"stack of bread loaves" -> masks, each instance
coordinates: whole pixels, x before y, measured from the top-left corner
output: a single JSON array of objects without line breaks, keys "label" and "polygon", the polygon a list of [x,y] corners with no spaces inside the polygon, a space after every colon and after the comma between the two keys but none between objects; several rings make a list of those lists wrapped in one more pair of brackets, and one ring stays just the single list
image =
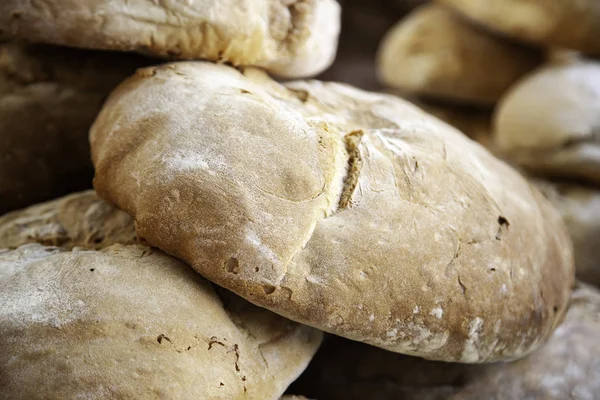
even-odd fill
[{"label": "stack of bread loaves", "polygon": [[[0,190],[2,212],[87,187],[90,157],[95,171],[92,189],[0,215],[0,399],[304,399],[287,392],[325,399],[472,398],[564,398],[571,395],[591,399],[600,389],[600,347],[591,339],[600,333],[600,292],[574,280],[573,246],[562,218],[543,194],[523,176],[462,133],[400,97],[317,80],[276,81],[269,76],[301,78],[317,74],[332,64],[338,40],[340,6],[335,0],[102,0],[34,1],[5,0],[0,3],[0,123],[3,149]],[[540,61],[538,52],[512,44],[495,45],[492,34],[482,33],[475,46],[501,55],[493,61],[503,72],[490,77],[471,65],[472,80],[447,84],[437,80],[422,94],[493,104],[506,88]],[[460,26],[456,16],[440,6],[425,6],[411,31],[428,15],[446,21],[435,26]],[[416,75],[402,71],[412,88],[429,83]],[[467,25],[456,42],[478,30]]]}]

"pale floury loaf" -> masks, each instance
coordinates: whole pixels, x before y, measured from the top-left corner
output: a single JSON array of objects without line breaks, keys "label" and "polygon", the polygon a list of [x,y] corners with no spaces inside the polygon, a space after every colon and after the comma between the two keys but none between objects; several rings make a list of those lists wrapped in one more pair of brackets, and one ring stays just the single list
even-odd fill
[{"label": "pale floury loaf", "polygon": [[280,76],[295,77],[314,75],[328,67],[334,60],[340,26],[340,5],[334,0],[171,0],[166,1],[136,0],[50,0],[36,1],[4,0],[0,5],[0,35],[34,41],[87,48],[134,51],[170,59],[204,59],[241,65],[250,65],[263,67]]},{"label": "pale floury loaf", "polygon": [[541,63],[542,53],[532,48],[524,46],[489,33],[444,6],[433,3],[429,3],[414,10],[391,28],[380,44],[377,57],[378,76],[383,84],[403,91],[404,93],[452,102],[488,106],[494,105],[502,95],[514,82]]},{"label": "pale floury loaf", "polygon": [[600,183],[600,62],[569,57],[564,57],[540,68],[524,78],[506,93],[495,110],[494,121],[494,141],[498,149],[507,159],[536,174],[544,176],[570,178],[592,182],[596,184]]},{"label": "pale floury loaf", "polygon": [[67,399],[237,399],[276,400],[302,371],[311,359],[321,340],[321,333],[311,328],[288,321],[266,310],[258,308],[224,290],[219,292],[185,264],[155,249],[138,245],[125,246],[116,244],[97,251],[76,249],[72,251],[28,243],[14,250],[0,250],[0,378],[0,398],[29,400],[54,398]]},{"label": "pale floury loaf", "polygon": [[600,55],[600,3],[596,0],[464,0],[439,0],[440,3],[448,5],[488,29],[492,29],[517,39],[548,47],[558,47],[575,49]]},{"label": "pale floury loaf", "polygon": [[139,237],[188,263],[205,277],[255,303],[294,320],[340,335],[395,351],[434,359],[473,363],[521,357],[541,345],[564,316],[573,280],[572,248],[560,217],[539,192],[517,173],[459,132],[409,103],[393,96],[366,92],[344,85],[311,81],[279,85],[258,69],[243,70],[201,62],[184,62],[140,70],[113,92],[91,130],[90,139],[96,172],[95,183],[97,194],[134,216]]}]

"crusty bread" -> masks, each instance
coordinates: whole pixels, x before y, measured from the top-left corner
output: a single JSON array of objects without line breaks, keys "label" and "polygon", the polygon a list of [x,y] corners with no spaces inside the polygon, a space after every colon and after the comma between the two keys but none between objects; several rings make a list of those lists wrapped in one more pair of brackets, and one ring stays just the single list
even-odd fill
[{"label": "crusty bread", "polygon": [[100,251],[66,250],[29,243],[14,250],[0,252],[0,381],[0,398],[7,399],[224,399],[277,399],[306,366],[320,343],[321,333],[311,328],[288,321],[266,310],[258,308],[227,292],[216,293],[212,286],[185,264],[157,250],[137,245],[114,245]]},{"label": "crusty bread", "polygon": [[204,59],[241,65],[250,65],[263,67],[276,74],[287,77],[315,75],[328,67],[334,59],[340,26],[340,5],[334,0],[197,0],[193,1],[107,0],[45,0],[37,2],[16,0],[3,0],[0,4],[0,29],[5,36],[33,41],[86,48],[131,51],[167,58],[186,59]]},{"label": "crusty bread", "polygon": [[461,103],[490,106],[496,103],[502,94],[518,79],[541,63],[542,52],[509,41],[481,29],[442,5],[430,3],[416,9],[399,21],[386,35],[379,46],[377,65],[379,78],[384,84],[410,94]]},{"label": "crusty bread", "polygon": [[88,131],[103,102],[112,89],[139,66],[147,65],[149,61],[141,57],[122,54],[65,49],[52,46],[36,46],[0,42],[0,214],[78,190],[90,188],[93,171],[89,152]]},{"label": "crusty bread", "polygon": [[534,180],[535,184],[550,201],[561,214],[573,243],[577,279],[600,287],[600,189],[596,187],[590,187],[575,183]]},{"label": "crusty bread", "polygon": [[90,249],[101,249],[116,243],[125,245],[137,243],[132,217],[97,197],[93,191],[85,191],[44,203],[32,206],[26,209],[12,212],[0,217],[0,248],[15,248],[28,243],[38,243],[50,246],[58,246],[68,249],[75,247]]},{"label": "crusty bread", "polygon": [[596,0],[549,0],[545,1],[535,0],[438,0],[439,2],[450,6],[484,26],[498,31],[518,39],[550,47],[562,47],[575,49],[590,53],[600,54],[600,3]]},{"label": "crusty bread", "polygon": [[600,392],[600,343],[597,339],[600,335],[600,293],[596,288],[580,285],[573,294],[566,318],[544,346],[525,358],[512,363],[500,363],[481,366],[434,362],[391,353],[339,338],[328,337],[308,368],[290,390],[320,399],[369,400],[439,400],[536,399],[553,400],[576,399],[594,399]]},{"label": "crusty bread", "polygon": [[494,142],[505,157],[526,169],[543,176],[574,178],[600,183],[600,62],[595,61],[567,58],[544,66],[526,77],[507,92],[495,111],[494,120]]},{"label": "crusty bread", "polygon": [[349,86],[311,81],[279,85],[258,69],[243,71],[203,62],[182,62],[138,71],[112,94],[89,133],[96,172],[96,193],[134,216],[139,237],[192,265],[201,275],[259,305],[316,328],[395,351],[444,361],[481,362],[522,357],[544,341],[564,315],[574,275],[571,245],[560,217],[539,192],[514,171],[454,129],[397,97],[362,91]]}]

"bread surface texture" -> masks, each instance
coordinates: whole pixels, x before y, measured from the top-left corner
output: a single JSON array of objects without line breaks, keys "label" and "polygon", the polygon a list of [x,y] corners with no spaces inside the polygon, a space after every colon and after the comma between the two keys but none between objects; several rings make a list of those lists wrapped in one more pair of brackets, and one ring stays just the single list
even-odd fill
[{"label": "bread surface texture", "polygon": [[280,85],[256,69],[243,70],[199,62],[184,62],[141,70],[113,93],[91,129],[91,146],[96,170],[95,185],[98,195],[134,216],[137,234],[147,242],[187,262],[203,276],[258,305],[313,327],[390,350],[439,360],[475,363],[522,357],[545,341],[564,316],[573,279],[572,247],[559,215],[537,190],[512,169],[454,129],[398,97],[366,92],[344,85],[304,80]]}]

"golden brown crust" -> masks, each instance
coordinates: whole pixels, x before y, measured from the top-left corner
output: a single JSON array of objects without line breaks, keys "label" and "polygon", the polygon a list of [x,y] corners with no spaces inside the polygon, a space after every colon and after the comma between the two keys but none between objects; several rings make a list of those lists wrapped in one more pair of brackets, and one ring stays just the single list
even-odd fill
[{"label": "golden brown crust", "polygon": [[489,106],[493,105],[512,84],[542,62],[542,53],[538,51],[493,35],[472,24],[444,6],[432,3],[417,8],[390,29],[380,44],[377,65],[379,77],[383,84],[403,91],[410,94],[460,103]]},{"label": "golden brown crust", "polygon": [[0,214],[75,191],[90,188],[93,174],[89,151],[88,131],[105,98],[118,83],[148,61],[140,57],[118,54],[64,49],[51,46],[33,46],[14,43],[0,44]]},{"label": "golden brown crust", "polygon": [[0,254],[0,348],[0,397],[14,399],[108,399],[237,399],[276,400],[306,366],[320,343],[321,333],[258,308],[231,294],[217,295],[210,284],[181,262],[149,247],[114,245],[100,251],[65,251],[36,244],[30,244]]},{"label": "golden brown crust", "polygon": [[595,0],[567,1],[511,0],[496,1],[482,0],[440,0],[440,3],[448,5],[482,25],[515,38],[548,47],[561,47],[574,49],[589,53],[600,54],[600,3]]},{"label": "golden brown crust", "polygon": [[561,400],[569,398],[592,399],[600,390],[600,345],[597,338],[600,333],[600,294],[597,289],[581,285],[574,293],[566,318],[544,346],[525,358],[511,363],[502,363],[480,366],[460,364],[433,362],[383,351],[369,346],[334,337],[326,337],[323,345],[308,368],[289,390],[320,399],[369,400],[417,400],[536,399]]},{"label": "golden brown crust", "polygon": [[92,153],[96,169],[95,186],[99,195],[135,216],[137,233],[153,245],[188,262],[205,277],[259,305],[296,320],[336,334],[399,352],[447,361],[480,362],[521,357],[540,345],[564,316],[573,277],[571,246],[560,217],[540,194],[518,174],[457,131],[397,97],[361,91],[348,86],[311,81],[279,85],[257,70],[238,71],[224,66],[188,62],[141,70],[113,93],[91,130]]},{"label": "golden brown crust", "polygon": [[116,243],[125,245],[137,243],[133,220],[129,215],[119,210],[97,197],[93,190],[73,194],[56,200],[32,206],[26,209],[12,212],[0,217],[0,248],[15,248],[28,243],[38,243],[48,246],[57,246],[68,249],[75,247],[80,247],[88,249],[101,249]]},{"label": "golden brown crust", "polygon": [[116,0],[46,0],[38,1],[4,0],[0,5],[0,30],[7,36],[31,41],[94,49],[133,51],[169,59],[204,59],[219,62],[263,67],[281,76],[296,77],[313,75],[326,69],[334,60],[340,26],[340,5],[334,0],[206,0],[184,1]]}]

